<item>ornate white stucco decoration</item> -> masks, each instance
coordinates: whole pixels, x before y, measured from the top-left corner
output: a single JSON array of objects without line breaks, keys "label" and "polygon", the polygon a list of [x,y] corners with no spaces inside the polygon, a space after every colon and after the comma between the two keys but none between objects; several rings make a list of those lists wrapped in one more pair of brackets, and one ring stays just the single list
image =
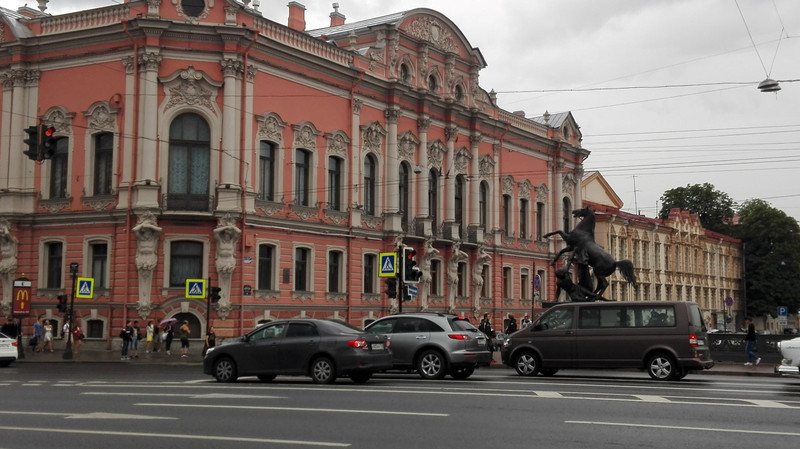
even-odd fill
[{"label": "ornate white stucco decoration", "polygon": [[65,108],[58,106],[51,109],[44,114],[42,121],[43,125],[54,127],[56,130],[55,135],[60,136],[71,135],[72,125],[72,121],[75,115],[76,114],[68,112]]},{"label": "ornate white stucco decoration", "polygon": [[96,132],[102,131],[107,132],[114,132],[116,129],[116,118],[118,113],[118,109],[111,107],[108,102],[95,102],[84,114],[87,118],[89,131]]},{"label": "ornate white stucco decoration", "polygon": [[238,221],[229,214],[227,214],[218,220],[218,225],[213,231],[216,242],[216,247],[215,264],[217,271],[221,291],[217,310],[222,319],[226,319],[228,315],[232,310],[230,296],[232,280],[232,275],[236,267],[235,249],[242,232],[236,225]]},{"label": "ornate white stucco decoration", "polygon": [[513,194],[513,190],[515,183],[513,176],[509,175],[505,175],[504,177],[503,175],[503,194],[507,194],[509,195]]},{"label": "ornate white stucco decoration", "polygon": [[258,136],[261,138],[266,138],[266,140],[270,140],[280,145],[283,143],[283,130],[287,123],[283,121],[279,115],[275,113],[269,112],[257,117],[258,125]]},{"label": "ornate white stucco decoration", "polygon": [[536,200],[537,202],[546,203],[549,190],[546,184],[543,183],[538,185],[535,189],[536,193]]},{"label": "ornate white stucco decoration", "polygon": [[420,142],[420,140],[409,131],[398,137],[398,153],[400,158],[408,161],[413,164],[415,160],[414,156],[416,149]]},{"label": "ornate white stucco decoration", "polygon": [[149,315],[153,308],[151,300],[152,280],[152,274],[158,262],[158,250],[159,238],[162,232],[162,228],[158,226],[156,216],[150,211],[146,211],[140,215],[136,226],[131,228],[137,240],[137,252],[135,258],[135,263],[137,268],[139,281],[138,289],[139,295],[139,300],[137,303],[137,309],[142,319],[146,319]]},{"label": "ornate white stucco decoration", "polygon": [[436,168],[440,170],[442,169],[443,155],[447,152],[447,148],[441,141],[437,139],[436,141],[432,142],[428,145],[428,153],[427,155],[429,168],[430,167]]},{"label": "ornate white stucco decoration", "polygon": [[435,46],[446,52],[458,53],[458,48],[451,32],[442,25],[437,19],[429,17],[422,17],[413,20],[407,28],[407,32],[411,35],[425,41],[429,42]]},{"label": "ornate white stucco decoration", "polygon": [[183,17],[186,21],[190,23],[195,24],[199,21],[207,17],[210,11],[215,5],[213,0],[205,0],[205,7],[199,15],[195,16],[191,16],[186,13],[183,9],[182,4],[182,0],[172,0],[172,4],[176,6],[176,10],[179,16]]},{"label": "ornate white stucco decoration", "polygon": [[327,134],[325,136],[327,143],[327,155],[337,156],[345,159],[347,155],[347,148],[350,140],[344,132],[338,130]]},{"label": "ornate white stucco decoration", "polygon": [[168,97],[165,104],[165,111],[176,106],[190,106],[203,107],[218,116],[218,109],[215,102],[220,87],[222,87],[223,83],[215,81],[202,71],[197,70],[190,66],[186,69],[178,71],[167,77],[160,78],[160,82],[164,84]]},{"label": "ornate white stucco decoration", "polygon": [[485,155],[480,157],[479,164],[479,173],[482,178],[490,178],[494,172],[495,162],[490,155]]},{"label": "ornate white stucco decoration", "polygon": [[577,181],[574,174],[570,172],[563,173],[562,183],[563,181],[563,191],[572,193],[577,185]]},{"label": "ornate white stucco decoration", "polygon": [[520,198],[531,200],[530,199],[531,192],[533,187],[531,182],[526,179],[518,184],[519,194]]},{"label": "ornate white stucco decoration", "polygon": [[314,126],[314,125],[308,122],[304,122],[297,125],[292,126],[294,133],[293,148],[302,148],[310,150],[316,150],[317,148],[316,138],[321,134]]},{"label": "ornate white stucco decoration", "polygon": [[457,150],[455,155],[454,166],[457,174],[467,174],[470,161],[472,158],[472,154],[466,147],[462,147]]},{"label": "ornate white stucco decoration", "polygon": [[387,131],[377,122],[373,122],[369,124],[361,126],[361,130],[363,142],[362,149],[365,151],[371,151],[380,154],[384,136],[387,136]]}]

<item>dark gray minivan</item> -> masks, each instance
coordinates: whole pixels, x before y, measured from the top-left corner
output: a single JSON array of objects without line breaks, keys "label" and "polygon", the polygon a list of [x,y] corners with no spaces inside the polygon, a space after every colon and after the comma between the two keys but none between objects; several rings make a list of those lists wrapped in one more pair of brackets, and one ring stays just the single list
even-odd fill
[{"label": "dark gray minivan", "polygon": [[673,301],[610,302],[578,302],[558,304],[548,309],[532,325],[513,334],[506,339],[502,351],[503,363],[516,369],[517,373],[524,376],[533,376],[540,373],[546,376],[554,375],[559,369],[588,368],[637,368],[646,370],[654,380],[675,380],[683,378],[689,371],[707,369],[713,366],[705,325],[699,306],[693,302]]}]

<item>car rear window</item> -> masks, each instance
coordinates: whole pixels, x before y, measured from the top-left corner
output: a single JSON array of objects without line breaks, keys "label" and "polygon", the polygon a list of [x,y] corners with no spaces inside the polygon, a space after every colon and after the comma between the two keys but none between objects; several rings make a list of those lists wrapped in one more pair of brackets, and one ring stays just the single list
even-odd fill
[{"label": "car rear window", "polygon": [[328,320],[324,322],[326,322],[331,331],[344,334],[363,333],[363,330],[359,329],[359,328],[344,322],[338,321]]},{"label": "car rear window", "polygon": [[470,323],[468,319],[461,317],[454,317],[449,320],[452,328],[457,331],[476,331],[477,329]]}]

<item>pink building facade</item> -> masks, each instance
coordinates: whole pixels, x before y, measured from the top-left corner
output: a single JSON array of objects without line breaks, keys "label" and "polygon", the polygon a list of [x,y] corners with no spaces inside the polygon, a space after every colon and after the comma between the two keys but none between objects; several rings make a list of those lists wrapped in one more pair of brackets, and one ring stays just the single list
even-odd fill
[{"label": "pink building facade", "polygon": [[[78,263],[77,276],[95,279],[92,298],[75,301],[75,316],[90,340],[110,342],[126,320],[158,321],[169,316],[189,320],[195,337],[205,334],[207,316],[221,337],[239,335],[261,320],[302,316],[343,319],[357,326],[400,309],[401,303],[387,297],[379,273],[380,253],[397,251],[402,245],[415,247],[423,274],[419,295],[401,306],[404,311],[421,310],[456,313],[477,321],[485,311],[493,314],[498,328],[505,313],[527,313],[555,291],[550,261],[557,247],[540,236],[552,230],[572,227],[569,211],[581,204],[582,161],[588,156],[571,113],[547,115],[533,119],[499,109],[493,95],[478,84],[484,56],[448,18],[429,9],[417,9],[350,24],[337,10],[330,14],[331,28],[305,31],[305,7],[292,1],[287,26],[267,19],[256,9],[233,0],[211,2],[136,1],[55,17],[27,8],[0,11],[0,104],[0,227],[7,230],[0,275],[3,317],[11,314],[13,280],[23,276],[32,281],[32,308],[26,326],[37,316],[62,321],[55,297],[73,292],[70,265]],[[23,155],[26,128],[40,125],[56,128],[53,156],[36,162]],[[221,288],[221,299],[208,310],[205,301],[186,297],[186,279],[204,279]]]}]

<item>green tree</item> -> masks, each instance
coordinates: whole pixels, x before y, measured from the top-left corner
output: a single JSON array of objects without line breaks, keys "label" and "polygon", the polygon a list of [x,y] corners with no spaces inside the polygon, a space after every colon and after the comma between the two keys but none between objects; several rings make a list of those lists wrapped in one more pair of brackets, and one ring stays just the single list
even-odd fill
[{"label": "green tree", "polygon": [[760,199],[744,201],[739,210],[739,225],[734,227],[734,236],[742,240],[745,260],[745,283],[747,303],[747,313],[754,316],[769,314],[776,316],[778,306],[787,306],[791,314],[795,313],[800,305],[800,228],[798,221]]},{"label": "green tree", "polygon": [[664,219],[668,218],[671,209],[678,208],[698,215],[701,223],[705,229],[725,234],[729,233],[731,223],[735,213],[734,209],[735,203],[726,193],[716,190],[712,184],[704,183],[675,188],[665,192],[660,199],[662,206],[658,217]]}]

